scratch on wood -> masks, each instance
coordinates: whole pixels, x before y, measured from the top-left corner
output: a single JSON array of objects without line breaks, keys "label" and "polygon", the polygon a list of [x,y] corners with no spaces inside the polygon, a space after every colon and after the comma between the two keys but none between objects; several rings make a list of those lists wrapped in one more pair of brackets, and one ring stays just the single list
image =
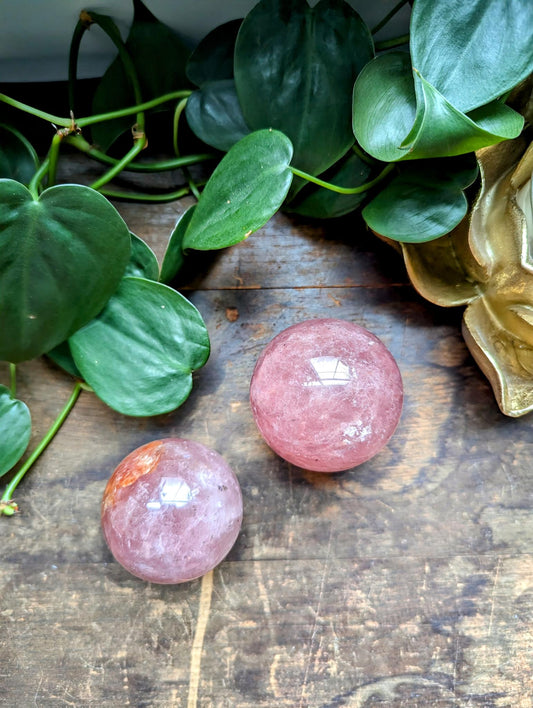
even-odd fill
[{"label": "scratch on wood", "polygon": [[272,694],[277,698],[281,696],[280,688],[277,679],[277,671],[280,664],[280,660],[281,658],[279,653],[276,653],[271,664],[269,674],[269,684]]},{"label": "scratch on wood", "polygon": [[129,697],[129,679],[128,672],[127,655],[127,651],[120,651],[120,657],[122,680],[122,688],[125,694],[125,706],[130,706],[131,704]]},{"label": "scratch on wood", "polygon": [[491,636],[492,631],[494,614],[495,602],[495,594],[499,578],[502,560],[501,556],[499,556],[497,562],[495,573],[494,581],[491,594],[491,606],[488,627],[488,636]]},{"label": "scratch on wood", "polygon": [[275,632],[272,620],[272,616],[268,594],[264,581],[260,565],[259,563],[254,563],[254,572],[256,576],[257,584],[259,593],[259,597],[262,603],[265,615],[269,628],[271,640],[274,641],[275,637]]},{"label": "scratch on wood", "polygon": [[453,665],[452,689],[455,693],[457,684],[457,675],[460,656],[460,651],[459,642],[456,637],[455,644],[455,653]]},{"label": "scratch on wood", "polygon": [[422,592],[426,592],[428,588],[427,583],[428,577],[430,574],[430,567],[428,562],[426,561],[424,565],[424,578],[423,583],[421,588]]},{"label": "scratch on wood", "polygon": [[213,587],[213,570],[202,577],[197,624],[192,646],[190,662],[190,671],[189,688],[187,708],[197,708],[198,693],[201,671],[201,661],[205,634],[210,610]]},{"label": "scratch on wood", "polygon": [[394,513],[395,513],[395,509],[393,507],[379,499],[377,499],[376,502],[380,504],[386,508]]},{"label": "scratch on wood", "polygon": [[330,525],[330,530],[327,548],[319,590],[319,594],[315,612],[315,616],[309,644],[309,648],[300,698],[299,708],[303,708],[307,701],[305,701],[311,661],[315,648],[315,640],[324,592],[325,581],[329,570],[332,534],[332,528]]},{"label": "scratch on wood", "polygon": [[39,682],[36,690],[34,696],[34,705],[37,706],[40,704],[38,702],[40,690],[43,682],[43,676],[41,675],[39,679]]}]

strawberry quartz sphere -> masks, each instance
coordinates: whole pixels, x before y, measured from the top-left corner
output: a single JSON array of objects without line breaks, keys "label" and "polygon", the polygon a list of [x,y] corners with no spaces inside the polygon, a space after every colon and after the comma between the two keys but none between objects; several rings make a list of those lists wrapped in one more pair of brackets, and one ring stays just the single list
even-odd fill
[{"label": "strawberry quartz sphere", "polygon": [[352,468],[371,458],[385,446],[399,423],[403,400],[403,387],[400,372],[392,355],[378,337],[362,327],[350,322],[336,319],[312,319],[290,326],[274,338],[261,353],[254,370],[250,387],[250,400],[253,415],[260,432],[269,446],[281,457],[300,468],[320,472],[336,472]]},{"label": "strawberry quartz sphere", "polygon": [[105,539],[114,558],[133,575],[152,583],[171,584],[185,582],[202,576],[220,563],[234,545],[241,527],[243,509],[241,490],[235,474],[218,453],[196,442],[177,438],[168,438],[148,443],[131,452],[117,467],[110,478],[104,492],[101,510],[102,527]]}]

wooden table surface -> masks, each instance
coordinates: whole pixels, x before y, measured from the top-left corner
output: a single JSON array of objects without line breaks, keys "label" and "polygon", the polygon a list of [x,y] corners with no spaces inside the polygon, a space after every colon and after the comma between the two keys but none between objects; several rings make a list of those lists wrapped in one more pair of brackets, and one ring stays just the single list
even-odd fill
[{"label": "wooden table surface", "polygon": [[[174,413],[150,419],[127,418],[110,410],[92,394],[83,392],[68,421],[19,489],[20,515],[1,519],[0,704],[11,707],[96,706],[254,708],[288,707],[523,708],[533,706],[533,436],[531,416],[511,420],[500,414],[488,384],[468,353],[460,333],[461,310],[442,310],[423,301],[409,285],[400,257],[350,217],[321,224],[280,214],[246,242],[227,250],[190,259],[179,286],[201,311],[210,332],[213,350],[208,364],[196,374],[190,399]],[[323,316],[345,318],[369,328],[384,341],[398,361],[406,388],[402,422],[387,447],[374,459],[350,471],[332,475],[310,473],[287,464],[270,451],[255,429],[247,397],[253,365],[265,344],[282,329],[303,319]],[[177,586],[158,586],[137,580],[115,563],[104,542],[99,525],[100,501],[106,481],[120,459],[136,447],[161,436],[189,437],[217,449],[234,469],[242,487],[245,513],[241,536],[225,561],[202,579]],[[39,359],[19,366],[19,396],[30,405],[34,424],[33,444],[41,437],[69,395],[72,381],[52,365]],[[160,259],[175,221],[192,200],[153,206],[117,203],[131,230],[149,242]],[[1,364],[0,382],[8,383],[8,365]]]}]

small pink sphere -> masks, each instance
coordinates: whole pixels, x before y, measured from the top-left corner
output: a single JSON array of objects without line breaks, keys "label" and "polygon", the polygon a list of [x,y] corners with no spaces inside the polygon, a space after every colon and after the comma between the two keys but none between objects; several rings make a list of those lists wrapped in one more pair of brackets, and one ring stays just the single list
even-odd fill
[{"label": "small pink sphere", "polygon": [[254,369],[250,387],[250,398],[253,415],[260,432],[269,446],[282,458],[301,468],[322,472],[336,472],[352,468],[373,457],[388,442],[399,422],[403,401],[403,385],[398,367],[391,353],[376,336],[364,328],[350,322],[329,318],[308,320],[289,327],[276,336],[263,350]]},{"label": "small pink sphere", "polygon": [[220,563],[234,545],[241,527],[243,510],[241,490],[235,474],[219,454],[199,443],[177,438],[168,438],[151,442],[133,451],[117,466],[108,482],[103,495],[101,515],[103,533],[110,550],[116,560],[132,574],[144,580],[162,584],[182,583],[202,576]]}]

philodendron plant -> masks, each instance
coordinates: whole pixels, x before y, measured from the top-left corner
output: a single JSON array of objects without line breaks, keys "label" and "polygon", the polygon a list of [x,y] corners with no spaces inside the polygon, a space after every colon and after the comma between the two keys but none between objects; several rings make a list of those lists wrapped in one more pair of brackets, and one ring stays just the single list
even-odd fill
[{"label": "philodendron plant", "polygon": [[[449,234],[464,218],[479,178],[476,150],[521,136],[525,128],[524,117],[507,104],[507,96],[533,71],[533,3],[526,0],[413,0],[409,35],[379,43],[372,38],[408,0],[402,0],[371,30],[345,0],[321,0],[312,9],[305,0],[260,0],[244,19],[231,21],[211,31],[191,53],[174,31],[157,20],[140,0],[133,0],[134,16],[128,37],[124,40],[111,17],[84,8],[73,34],[69,62],[70,116],[56,116],[0,94],[0,232],[0,360],[7,361],[11,379],[0,387],[0,475],[12,471],[24,455],[30,438],[31,418],[27,406],[16,398],[16,365],[44,354],[74,378],[72,396],[44,439],[14,472],[0,502],[0,513],[11,516],[18,508],[12,498],[15,487],[57,431],[83,389],[92,391],[111,407],[125,415],[146,416],[172,411],[186,399],[192,387],[192,372],[206,363],[210,340],[201,316],[194,306],[170,285],[192,250],[224,249],[250,236],[280,209],[310,217],[331,218],[359,211],[371,230],[403,243],[425,243]],[[168,201],[192,194],[198,202],[187,210],[171,232],[161,268],[149,246],[131,232],[109,199]],[[76,105],[78,52],[86,30],[93,25],[106,34],[119,52],[94,91],[92,116],[78,116]],[[104,165],[102,174],[92,185],[56,184],[57,166],[65,143]],[[124,171],[151,173],[165,170],[183,175],[175,189],[167,193],[120,191],[116,179]],[[40,158],[32,146],[33,136],[22,135],[15,119],[20,110],[57,126],[48,153]],[[151,160],[148,138],[152,124],[167,114],[170,153],[165,159]],[[200,164],[207,180],[194,180],[189,167]],[[184,138],[184,120],[194,135],[194,142]],[[122,150],[126,133],[132,141]]]}]

